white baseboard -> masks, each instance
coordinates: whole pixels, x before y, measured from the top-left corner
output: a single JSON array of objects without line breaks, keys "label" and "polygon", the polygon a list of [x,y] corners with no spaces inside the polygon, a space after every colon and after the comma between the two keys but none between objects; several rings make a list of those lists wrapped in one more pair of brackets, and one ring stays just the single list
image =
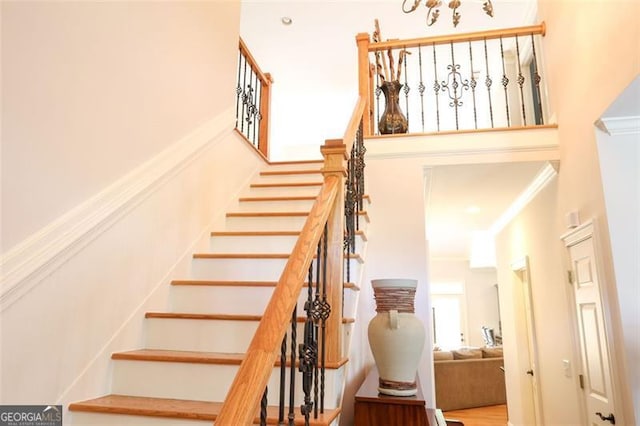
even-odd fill
[{"label": "white baseboard", "polygon": [[204,149],[215,144],[232,132],[234,125],[234,109],[230,108],[204,124],[160,153],[118,180],[104,190],[74,208],[5,253],[0,260],[0,313],[6,309],[36,286],[46,277],[73,256],[168,179],[184,168]]}]

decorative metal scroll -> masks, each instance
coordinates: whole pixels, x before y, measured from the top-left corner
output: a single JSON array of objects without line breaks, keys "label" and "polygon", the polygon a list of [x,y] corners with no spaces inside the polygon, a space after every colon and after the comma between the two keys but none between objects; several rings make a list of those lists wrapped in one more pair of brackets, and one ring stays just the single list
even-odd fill
[{"label": "decorative metal scroll", "polygon": [[[402,46],[391,50],[405,51],[403,66],[404,74],[403,82],[405,101],[402,106],[403,112],[407,118],[411,117],[408,133],[425,133],[456,130],[518,127],[544,124],[543,94],[542,79],[537,55],[539,34],[530,34],[530,42],[523,42],[529,35],[524,35],[495,36],[488,38],[477,37],[458,42],[430,42],[424,45],[416,44],[411,47]],[[376,126],[381,113],[379,100],[382,81],[375,79],[374,84]],[[370,46],[373,63],[376,42]],[[380,134],[379,129],[374,127],[375,134]]]}]

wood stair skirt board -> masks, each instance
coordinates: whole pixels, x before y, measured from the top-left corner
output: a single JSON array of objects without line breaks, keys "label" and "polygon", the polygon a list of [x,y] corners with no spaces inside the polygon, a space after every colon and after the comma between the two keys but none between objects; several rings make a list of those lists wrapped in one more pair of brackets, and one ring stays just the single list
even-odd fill
[{"label": "wood stair skirt board", "polygon": [[[172,281],[169,296],[170,310],[165,312],[147,312],[145,316],[143,349],[123,351],[112,354],[111,394],[70,405],[72,425],[172,426],[209,425],[216,419],[226,394],[261,318],[264,307],[275,287],[320,187],[322,161],[271,163],[250,186],[245,196],[239,198],[240,211],[228,212],[224,228],[211,231],[210,251],[193,254],[192,266],[189,277]],[[344,384],[347,358],[326,366],[326,389],[325,412],[309,424],[316,426],[326,426],[336,422],[341,412],[339,405]],[[278,424],[278,409],[277,405],[280,364],[279,359],[274,365],[269,385],[268,424]],[[356,254],[349,255],[352,271],[357,271],[363,260],[359,253],[368,239],[362,229],[357,234]],[[296,425],[304,425],[299,406],[302,402],[301,378],[296,376]],[[345,307],[356,301],[359,288],[355,283],[345,283]],[[299,339],[304,327],[304,293],[300,298],[297,322]],[[354,318],[343,318],[344,339],[350,339]],[[361,211],[361,224],[369,221],[366,211]],[[345,316],[356,309],[345,309]]]},{"label": "wood stair skirt board", "polygon": [[[205,422],[209,425],[215,420],[222,406],[222,402],[212,402],[174,399],[140,397],[121,395],[108,395],[103,397],[72,404],[68,407],[72,411],[78,413],[84,412],[93,413],[116,414],[135,416],[159,417],[171,419],[198,420]],[[322,426],[327,425],[334,421],[340,413],[340,409],[325,409],[325,414],[319,414],[319,419],[312,419],[310,424],[314,426]],[[270,406],[268,410],[268,424],[277,424],[278,414],[278,407]],[[305,425],[302,417],[297,415],[295,425]],[[255,422],[258,423],[260,419],[256,418]],[[285,412],[285,417],[288,410],[288,406]],[[115,425],[120,423],[107,423]]]}]

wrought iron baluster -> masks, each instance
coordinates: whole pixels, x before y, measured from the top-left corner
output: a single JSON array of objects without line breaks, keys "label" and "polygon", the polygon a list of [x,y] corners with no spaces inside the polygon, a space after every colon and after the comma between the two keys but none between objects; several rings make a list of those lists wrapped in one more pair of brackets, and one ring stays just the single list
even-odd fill
[{"label": "wrought iron baluster", "polygon": [[260,140],[261,142],[260,133],[260,123],[262,119],[262,109],[261,111],[262,101],[263,83],[260,79],[258,85],[259,93],[256,103],[256,108],[257,113],[256,114],[255,125],[257,128],[257,139],[255,145],[258,148],[260,148]]},{"label": "wrought iron baluster", "polygon": [[539,114],[540,122],[535,124],[544,124],[544,119],[542,105],[542,100],[541,95],[540,84],[541,78],[538,71],[537,59],[535,47],[535,43],[534,34],[531,34],[531,39],[533,59],[534,69],[534,74],[533,79],[535,84],[535,88],[537,93],[537,99],[538,103],[537,108]]},{"label": "wrought iron baluster", "polygon": [[250,139],[253,145],[257,148],[256,131],[257,104],[258,81],[258,77],[256,72],[252,69],[252,73],[250,81],[252,81],[253,85],[253,90],[251,94],[250,115],[250,132],[251,136]]},{"label": "wrought iron baluster", "polygon": [[267,411],[268,391],[268,387],[265,387],[265,390],[262,396],[260,408],[260,426],[266,426],[267,424]]},{"label": "wrought iron baluster", "polygon": [[503,43],[503,39],[504,38],[500,37],[500,49],[503,73],[501,81],[504,89],[505,102],[506,112],[507,123],[507,127],[510,127],[509,100],[508,97],[508,91],[507,87],[509,82],[509,80],[506,74],[506,70],[504,56]]},{"label": "wrought iron baluster", "polygon": [[475,78],[475,74],[473,63],[473,59],[472,44],[470,40],[468,43],[469,49],[470,63],[471,77],[470,86],[472,90],[473,108],[474,122],[474,126],[476,130],[478,127],[477,123],[477,119],[476,98],[475,89],[477,85],[477,82]]},{"label": "wrought iron baluster", "polygon": [[[447,81],[443,80],[441,84],[443,93],[446,90],[451,101],[450,101],[449,106],[454,108],[456,126],[456,130],[459,130],[459,119],[458,108],[464,104],[461,100],[463,88],[468,90],[469,85],[468,80],[463,80],[459,71],[461,66],[455,62],[453,43],[450,41],[450,50],[452,63],[446,67],[450,70]],[[451,94],[451,89],[453,89],[453,97]],[[460,89],[460,94],[458,94],[458,89]]]},{"label": "wrought iron baluster", "polygon": [[281,344],[280,361],[280,378],[279,401],[279,409],[278,424],[280,425],[284,424],[285,414],[285,393],[286,371],[286,362],[287,340],[287,335],[286,332]]},{"label": "wrought iron baluster", "polygon": [[379,98],[380,100],[380,95],[382,92],[380,82],[379,74],[376,71],[376,86],[375,90],[376,106],[376,118],[375,122],[376,134],[380,134],[379,128],[380,114],[380,106]]},{"label": "wrought iron baluster", "polygon": [[423,81],[422,57],[421,50],[421,44],[418,47],[418,52],[420,80],[419,84],[418,89],[420,95],[421,115],[421,120],[422,132],[426,131],[425,130],[424,111],[424,95],[425,87]]},{"label": "wrought iron baluster", "polygon": [[294,426],[295,414],[295,373],[296,357],[297,337],[297,304],[293,310],[291,320],[291,340],[290,363],[290,376],[289,399],[289,411],[288,416],[289,426]]},{"label": "wrought iron baluster", "polygon": [[[319,382],[318,384],[319,376],[317,357],[317,345],[318,327],[315,318],[316,315],[313,291],[314,282],[313,273],[313,265],[311,265],[309,269],[308,278],[308,284],[307,303],[309,303],[311,308],[307,313],[307,318],[312,318],[312,328],[313,340],[316,345],[316,359],[312,369],[313,379],[313,388],[314,397],[313,395],[314,418],[318,418]],[[317,246],[316,253],[316,259],[319,259],[320,249],[320,245]],[[318,292],[317,278],[316,280],[315,287]],[[319,261],[315,263],[319,266]],[[315,276],[319,276],[317,272]],[[305,308],[306,310],[306,303]]]},{"label": "wrought iron baluster", "polygon": [[435,43],[432,43],[433,49],[433,59],[434,71],[435,75],[434,84],[433,88],[435,93],[436,111],[436,115],[437,131],[440,131],[440,120],[439,105],[439,101],[438,97],[440,90],[440,85],[438,81],[437,70],[436,47]]},{"label": "wrought iron baluster", "polygon": [[408,103],[410,88],[407,79],[407,60],[408,56],[406,53],[406,49],[404,49],[405,53],[403,56],[404,74],[404,80],[403,89],[405,96],[405,106],[406,110],[407,130],[409,127],[410,120],[409,109],[409,101]]},{"label": "wrought iron baluster", "polygon": [[242,118],[240,131],[244,134],[245,109],[245,108],[247,104],[247,86],[246,82],[247,72],[247,62],[246,57],[244,62],[243,77],[243,81],[242,86],[243,90],[242,97]]},{"label": "wrought iron baluster", "polygon": [[489,65],[486,38],[484,38],[484,53],[485,57],[486,75],[485,84],[487,88],[489,105],[490,118],[491,124],[491,128],[495,127],[494,126],[493,111],[492,107],[491,92],[492,79],[490,78],[489,69]]},{"label": "wrought iron baluster", "polygon": [[313,305],[311,284],[312,278],[313,265],[310,265],[308,274],[309,280],[307,298],[304,307],[306,314],[304,330],[303,341],[299,346],[299,370],[302,375],[302,388],[304,395],[304,401],[301,407],[301,413],[305,419],[305,425],[309,426],[310,415],[313,410],[314,405],[311,399],[311,394],[313,382],[314,367],[317,362],[317,344],[314,340],[313,326]]},{"label": "wrought iron baluster", "polygon": [[[327,262],[328,227],[325,223],[324,234],[322,240],[322,307],[320,311],[321,319],[321,330],[322,332],[320,346],[321,344],[321,368],[320,391],[320,412],[324,414],[325,387],[326,357],[326,322],[331,312],[331,307],[327,300],[327,278],[326,280]],[[321,285],[319,281],[317,285]]]},{"label": "wrought iron baluster", "polygon": [[520,91],[521,107],[522,113],[523,125],[527,125],[524,96],[523,90],[523,86],[525,82],[525,78],[522,73],[521,66],[520,53],[518,35],[515,36],[517,60],[518,68],[518,75],[517,82],[519,86]]},{"label": "wrought iron baluster", "polygon": [[240,83],[242,66],[242,62],[244,58],[242,53],[242,49],[239,48],[238,72],[237,80],[236,95],[236,122],[235,126],[237,129],[239,120],[240,100],[242,90]]}]

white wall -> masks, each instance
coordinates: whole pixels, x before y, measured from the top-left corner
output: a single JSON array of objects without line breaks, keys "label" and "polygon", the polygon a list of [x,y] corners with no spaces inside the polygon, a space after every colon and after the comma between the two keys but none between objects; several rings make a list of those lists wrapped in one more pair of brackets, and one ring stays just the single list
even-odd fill
[{"label": "white wall", "polygon": [[[559,235],[563,232],[562,223],[556,216],[558,197],[557,178],[552,180],[496,238],[497,264],[501,314],[511,321],[503,321],[503,340],[508,401],[509,421],[512,425],[532,425],[531,396],[527,394],[529,378],[525,373],[530,367],[528,363],[528,347],[522,287],[510,264],[527,256],[529,260],[530,275],[529,280],[533,297],[532,304],[538,349],[538,384],[541,390],[543,418],[541,424],[573,425],[581,423],[577,390],[576,364],[579,360],[574,344],[572,320],[572,307],[568,293],[571,289],[566,280],[566,268],[562,263],[564,250]],[[562,360],[569,360],[573,368],[572,377],[565,377],[562,368]]]},{"label": "white wall", "polygon": [[[3,141],[2,172],[3,260],[12,259],[15,266],[32,265],[30,273],[6,286],[14,270],[2,270],[1,361],[0,401],[4,404],[66,403],[107,393],[109,385],[109,359],[111,352],[141,347],[144,311],[166,309],[170,279],[187,277],[192,253],[206,246],[208,233],[247,182],[265,163],[255,150],[233,132],[234,90],[240,5],[236,2],[161,2],[123,3],[101,2],[2,2],[3,77]],[[57,231],[53,246],[43,239],[53,228]],[[77,233],[79,227],[87,228],[72,241],[64,240]],[[52,256],[47,262],[41,261],[42,252]],[[18,296],[4,297],[17,288]]]},{"label": "white wall", "polygon": [[195,2],[38,2],[2,1],[2,12],[2,253],[6,251],[182,137],[197,126],[217,115],[235,102],[234,90],[239,20],[239,1]]},{"label": "white wall", "polygon": [[613,101],[640,72],[640,64],[637,53],[640,49],[640,27],[637,20],[640,15],[640,3],[636,1],[619,1],[614,3],[604,0],[581,2],[579,6],[573,1],[567,0],[539,1],[539,19],[546,21],[547,33],[543,43],[543,50],[546,66],[545,73],[552,115],[557,117],[561,151],[558,205],[556,216],[560,221],[568,211],[578,211],[583,221],[593,218],[601,236],[602,247],[598,247],[603,259],[603,287],[610,297],[610,310],[614,313],[609,322],[613,333],[609,336],[612,348],[614,376],[620,381],[621,411],[615,417],[627,424],[633,424],[633,406],[627,381],[625,365],[636,361],[625,359],[623,329],[616,294],[616,285],[599,161],[597,152],[594,123]]},{"label": "white wall", "polygon": [[465,293],[463,298],[466,302],[466,320],[467,318],[465,345],[479,347],[484,346],[484,340],[481,333],[481,327],[486,326],[494,329],[495,333],[499,335],[499,315],[497,291],[495,286],[497,282],[497,276],[494,268],[470,269],[468,260],[464,259],[457,260],[432,258],[430,262],[430,274],[429,279],[431,283],[444,282],[460,282],[464,284]]},{"label": "white wall", "polygon": [[627,369],[633,399],[636,419],[640,419],[640,363],[632,361],[640,359],[640,311],[637,304],[640,299],[640,266],[640,174],[640,146],[638,133],[632,134],[613,136],[598,131],[597,140],[605,195],[608,223],[610,232],[614,266],[620,310],[625,352],[628,360]]}]

